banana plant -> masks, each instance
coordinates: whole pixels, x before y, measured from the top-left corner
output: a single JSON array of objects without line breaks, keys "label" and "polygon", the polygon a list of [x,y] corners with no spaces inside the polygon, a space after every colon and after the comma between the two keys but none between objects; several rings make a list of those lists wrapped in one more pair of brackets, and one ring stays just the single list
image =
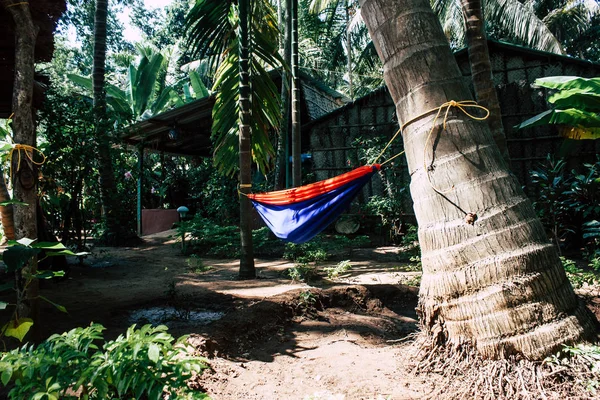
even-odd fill
[{"label": "banana plant", "polygon": [[[16,291],[17,303],[13,305],[0,300],[0,311],[14,306],[14,311],[9,321],[0,328],[0,336],[14,337],[21,342],[34,323],[32,319],[19,316],[19,303],[23,301],[26,289],[34,280],[55,278],[64,276],[64,271],[38,270],[30,274],[25,267],[31,262],[34,257],[43,256],[43,258],[57,256],[83,256],[89,253],[74,253],[68,249],[61,243],[41,242],[27,238],[23,238],[16,241],[12,240],[8,241],[8,247],[0,257],[0,270],[8,274],[15,274],[16,279],[0,286],[0,292],[9,291]],[[67,313],[66,308],[39,294],[38,298],[52,305],[62,312]]]},{"label": "banana plant", "polygon": [[566,138],[578,140],[591,139],[600,139],[600,78],[587,78],[568,76],[557,76],[537,79],[534,84],[535,87],[550,89],[557,91],[548,97],[548,102],[553,105],[553,108],[537,115],[516,126],[519,129],[548,125],[557,125],[560,135]]},{"label": "banana plant", "polygon": [[[138,46],[137,50],[140,55],[137,60],[130,65],[128,71],[125,91],[114,84],[105,83],[107,104],[121,117],[130,117],[136,120],[146,119],[172,107],[177,107],[194,100],[208,96],[209,92],[203,83],[198,72],[190,69],[188,79],[181,80],[173,85],[166,85],[168,57],[150,46]],[[75,83],[91,92],[93,83],[92,78],[69,73],[68,78]],[[178,95],[182,92],[183,96]]]},{"label": "banana plant", "polygon": [[[214,163],[223,174],[233,176],[238,170],[238,136],[240,116],[239,97],[239,84],[240,78],[239,65],[240,35],[239,26],[240,16],[237,1],[231,0],[198,0],[186,18],[187,45],[196,59],[208,59],[211,70],[215,71],[214,84],[212,90],[216,92],[216,101],[213,111],[212,137],[215,144]],[[252,140],[251,149],[253,161],[262,173],[266,173],[273,164],[275,153],[270,136],[279,127],[281,119],[280,104],[280,95],[267,69],[278,68],[284,64],[278,52],[278,31],[276,15],[269,0],[250,0],[248,43],[244,43],[250,49],[249,74],[251,96],[251,120]]]}]

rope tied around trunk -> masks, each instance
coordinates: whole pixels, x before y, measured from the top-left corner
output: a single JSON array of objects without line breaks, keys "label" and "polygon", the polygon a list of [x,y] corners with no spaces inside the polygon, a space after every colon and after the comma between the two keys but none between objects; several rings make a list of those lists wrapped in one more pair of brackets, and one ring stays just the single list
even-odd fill
[{"label": "rope tied around trunk", "polygon": [[[403,127],[407,124],[431,112],[437,110],[437,113],[433,120],[431,128],[429,132],[424,146],[423,155],[423,166],[425,170],[428,181],[433,190],[440,194],[444,194],[448,193],[454,189],[454,185],[447,189],[441,190],[436,187],[431,180],[429,168],[427,166],[427,151],[428,145],[435,128],[437,119],[439,118],[443,110],[445,109],[444,119],[442,125],[443,130],[446,130],[446,125],[451,107],[455,107],[473,120],[480,121],[486,120],[489,116],[490,112],[487,108],[482,106],[471,100],[463,101],[458,101],[451,100],[434,109],[426,111],[426,112],[404,124]],[[469,107],[479,109],[485,111],[485,116],[481,117],[478,117],[465,110]],[[435,151],[432,145],[432,151]]]},{"label": "rope tied around trunk", "polygon": [[23,2],[19,2],[10,4],[7,4],[3,7],[8,8],[15,7],[21,5],[29,5],[29,2],[27,1],[21,1]]},{"label": "rope tied around trunk", "polygon": [[[8,158],[10,169],[9,175],[12,179],[13,174],[12,173],[13,157],[16,150],[17,154],[17,165],[16,172],[20,171],[21,161],[21,151],[23,151],[27,160],[31,163],[35,165],[40,166],[46,162],[47,158],[42,151],[37,148],[33,146],[22,144],[14,144],[9,153]],[[42,157],[42,161],[34,161],[34,152],[37,152]]]},{"label": "rope tied around trunk", "polygon": [[[406,126],[420,119],[429,114],[437,111],[434,118],[423,149],[423,167],[425,171],[428,182],[433,190],[442,196],[454,189],[454,185],[447,189],[441,190],[435,186],[431,180],[430,172],[427,166],[427,149],[436,126],[436,122],[445,109],[442,127],[445,131],[450,109],[454,107],[461,111],[470,118],[477,121],[481,121],[485,120],[489,117],[490,113],[489,109],[480,105],[476,101],[470,100],[459,101],[451,100],[437,107],[431,109],[424,112],[402,124],[391,139],[377,157],[373,163],[377,163],[379,159],[385,152],[399,134],[401,134]],[[470,225],[474,224],[478,217],[475,213],[465,211],[453,203],[457,207],[465,214],[465,222]],[[466,110],[472,108],[485,111],[485,116],[479,117]],[[398,156],[404,153],[404,150],[384,162],[382,165],[391,161]],[[435,151],[434,146],[432,146],[432,151]]]},{"label": "rope tied around trunk", "polygon": [[[445,131],[450,108],[455,107],[471,118],[478,121],[482,121],[488,118],[491,111],[472,100],[459,101],[451,100],[438,107],[433,108],[424,112],[402,124],[379,154],[371,164],[376,164],[378,160],[382,157],[385,152],[394,141],[403,131],[406,126],[431,113],[437,111],[437,113],[433,121],[432,126],[427,138],[424,149],[424,166],[427,173],[428,181],[433,189],[440,194],[449,192],[453,187],[446,191],[441,191],[436,188],[431,181],[428,170],[426,166],[426,149],[432,134],[435,128],[435,124],[444,108],[446,108],[443,123],[443,128]],[[478,117],[470,113],[465,109],[468,107],[479,108],[487,113],[482,117]],[[404,150],[384,162],[380,165],[384,165],[405,152]]]}]

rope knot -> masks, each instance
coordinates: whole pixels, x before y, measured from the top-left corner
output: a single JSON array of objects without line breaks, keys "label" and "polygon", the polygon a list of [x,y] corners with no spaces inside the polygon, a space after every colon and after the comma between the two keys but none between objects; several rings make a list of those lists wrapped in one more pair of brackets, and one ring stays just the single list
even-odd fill
[{"label": "rope knot", "polygon": [[[427,137],[423,151],[423,164],[427,177],[429,183],[433,190],[440,194],[444,194],[449,192],[454,189],[454,186],[442,191],[436,187],[431,180],[429,172],[433,170],[433,168],[427,168],[427,151],[428,145],[435,128],[436,122],[440,116],[444,108],[445,108],[444,118],[442,124],[444,130],[446,129],[446,125],[451,107],[455,107],[457,108],[470,118],[474,120],[481,121],[487,119],[490,113],[488,109],[476,103],[475,101],[471,100],[459,101],[451,100],[438,107],[428,111],[418,117],[420,117],[431,112],[437,111],[432,123],[432,126]],[[481,117],[476,116],[470,113],[465,109],[468,107],[476,108],[485,111],[485,116]]]},{"label": "rope knot", "polygon": [[[23,151],[25,155],[27,160],[32,164],[40,166],[46,162],[46,157],[42,151],[33,146],[22,144],[14,144],[9,153],[8,158],[9,163],[10,167],[9,175],[12,180],[12,162],[15,151],[17,152],[17,165],[16,172],[20,171],[21,161],[21,151]],[[34,161],[34,151],[38,153],[42,157],[42,161]]]}]

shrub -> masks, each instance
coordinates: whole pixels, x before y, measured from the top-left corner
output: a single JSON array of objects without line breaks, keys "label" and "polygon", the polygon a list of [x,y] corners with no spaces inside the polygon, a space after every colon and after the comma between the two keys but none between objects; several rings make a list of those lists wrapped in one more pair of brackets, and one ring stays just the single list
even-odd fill
[{"label": "shrub", "polygon": [[324,268],[325,273],[326,272],[328,280],[329,279],[334,279],[338,277],[348,271],[352,268],[352,263],[351,265],[350,260],[343,260],[345,261],[341,261],[336,265],[337,266]]},{"label": "shrub", "polygon": [[[129,328],[126,333],[111,341],[105,342],[100,350],[97,343],[103,340],[102,332],[105,328],[98,324],[93,324],[86,328],[76,328],[60,335],[53,335],[38,346],[28,345],[3,354],[0,360],[1,381],[3,386],[14,385],[9,394],[9,399],[74,399],[145,398],[153,400],[162,399],[165,390],[174,397],[192,393],[185,381],[206,368],[205,359],[189,356],[185,344],[186,336],[175,341],[164,326],[153,327],[146,325],[139,329],[135,329],[135,325]],[[208,398],[203,394],[195,393],[196,398]]]},{"label": "shrub", "polygon": [[[196,216],[193,220],[185,222],[178,227],[178,236],[181,237],[185,233],[191,234],[192,239],[188,242],[188,246],[193,249],[194,253],[225,258],[236,258],[240,255],[239,232],[239,227],[235,226],[221,226],[208,219],[198,216]],[[253,248],[255,255],[270,255],[273,249],[281,246],[279,242],[272,238],[267,227],[263,227],[253,231]]]},{"label": "shrub", "polygon": [[594,284],[598,282],[598,277],[592,272],[587,272],[577,267],[575,261],[568,259],[564,257],[560,257],[562,263],[568,278],[571,283],[573,287],[578,288],[582,287],[585,283],[590,284]]},{"label": "shrub", "polygon": [[290,268],[285,271],[286,275],[294,282],[298,282],[302,281],[303,282],[308,283],[312,280],[318,276],[315,266],[309,265],[305,263],[302,263]]},{"label": "shrub", "polygon": [[337,235],[329,237],[324,235],[319,235],[311,241],[302,244],[286,243],[283,258],[301,263],[316,262],[324,261],[330,258],[335,251],[364,247],[370,245],[370,239],[366,236],[358,236],[352,239],[345,236]]}]

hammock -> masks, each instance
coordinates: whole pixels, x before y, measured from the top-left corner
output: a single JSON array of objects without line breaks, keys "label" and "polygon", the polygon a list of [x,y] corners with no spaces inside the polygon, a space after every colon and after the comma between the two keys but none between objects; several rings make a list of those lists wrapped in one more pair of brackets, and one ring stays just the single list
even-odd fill
[{"label": "hammock", "polygon": [[300,187],[272,192],[247,195],[264,222],[278,238],[298,244],[307,242],[321,232],[343,212],[362,188],[380,168],[380,163],[369,166],[362,166],[339,176]]},{"label": "hammock", "polygon": [[[254,194],[246,194],[265,223],[277,237],[297,244],[307,242],[321,232],[343,212],[362,188],[370,179],[385,164],[404,153],[404,150],[380,164],[375,164],[395,139],[403,130],[405,126],[433,112],[437,112],[433,120],[423,151],[423,168],[426,173],[427,180],[434,191],[442,195],[454,189],[454,185],[443,192],[432,183],[427,165],[427,149],[438,119],[444,110],[443,129],[444,131],[450,110],[453,106],[474,120],[481,121],[487,119],[490,111],[471,100],[459,101],[451,100],[438,107],[428,110],[406,122],[401,126],[377,157],[372,165],[363,166],[341,175],[322,181],[296,188],[266,193]],[[484,117],[478,117],[465,110],[470,107],[482,110],[486,113]],[[469,217],[470,213],[464,213]]]}]

